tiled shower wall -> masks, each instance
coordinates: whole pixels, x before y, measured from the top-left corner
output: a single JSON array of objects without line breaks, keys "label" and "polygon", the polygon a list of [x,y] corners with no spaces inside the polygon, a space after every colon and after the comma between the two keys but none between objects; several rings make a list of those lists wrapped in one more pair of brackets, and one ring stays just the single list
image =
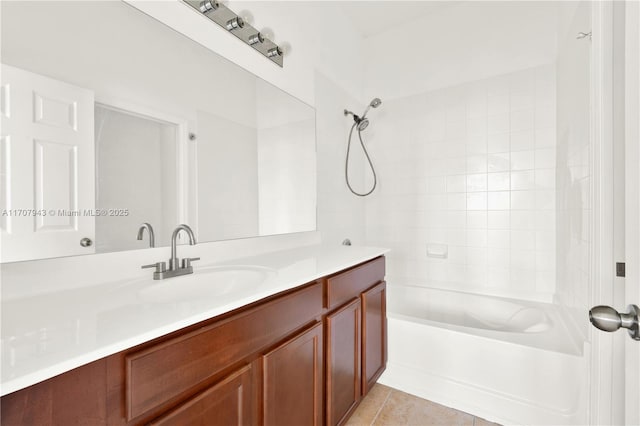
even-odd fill
[{"label": "tiled shower wall", "polygon": [[367,244],[386,246],[393,249],[388,258],[388,281],[392,284],[420,285],[538,300],[550,301],[555,290],[556,248],[556,126],[555,65],[547,65],[453,87],[384,102],[382,107],[371,114],[372,124],[363,134],[378,172],[379,189],[365,201]]}]

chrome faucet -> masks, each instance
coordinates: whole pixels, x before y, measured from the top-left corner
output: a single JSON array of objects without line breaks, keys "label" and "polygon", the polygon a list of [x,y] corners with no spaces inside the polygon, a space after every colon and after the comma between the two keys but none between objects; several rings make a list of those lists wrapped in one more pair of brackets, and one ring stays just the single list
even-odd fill
[{"label": "chrome faucet", "polygon": [[185,224],[181,224],[173,231],[171,239],[171,257],[169,260],[169,269],[167,269],[166,262],[158,262],[154,264],[146,265],[142,266],[142,268],[156,268],[153,276],[154,280],[159,280],[193,273],[193,269],[191,262],[199,260],[201,258],[185,258],[181,260],[177,256],[177,239],[180,232],[183,231],[187,234],[190,245],[196,245],[196,239],[191,228]]},{"label": "chrome faucet", "polygon": [[142,224],[141,224],[138,230],[137,236],[137,240],[143,240],[143,236],[145,228],[148,232],[149,236],[149,245],[150,249],[155,247],[155,236],[153,228],[151,224],[146,222]]}]

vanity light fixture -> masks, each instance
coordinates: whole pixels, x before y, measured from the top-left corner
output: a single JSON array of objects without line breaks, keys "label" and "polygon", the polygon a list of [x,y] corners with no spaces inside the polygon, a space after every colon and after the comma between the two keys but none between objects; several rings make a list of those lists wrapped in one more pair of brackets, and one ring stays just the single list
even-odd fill
[{"label": "vanity light fixture", "polygon": [[262,43],[264,42],[264,38],[262,34],[259,32],[253,35],[254,36],[249,37],[248,42],[251,46],[258,43]]},{"label": "vanity light fixture", "polygon": [[274,63],[283,68],[283,61],[284,53],[283,49],[268,38],[260,31],[248,23],[247,20],[241,17],[218,0],[183,0],[182,3],[187,4],[201,15],[214,22]]},{"label": "vanity light fixture", "polygon": [[200,2],[199,6],[199,10],[203,13],[207,13],[213,10],[214,12],[217,8],[218,10],[219,5],[217,1],[213,0],[205,0]]},{"label": "vanity light fixture", "polygon": [[281,48],[277,46],[272,48],[267,51],[267,55],[269,58],[278,57],[282,56],[283,52]]},{"label": "vanity light fixture", "polygon": [[244,20],[240,17],[236,17],[227,21],[226,26],[227,30],[232,31],[239,28],[244,28],[245,24]]}]

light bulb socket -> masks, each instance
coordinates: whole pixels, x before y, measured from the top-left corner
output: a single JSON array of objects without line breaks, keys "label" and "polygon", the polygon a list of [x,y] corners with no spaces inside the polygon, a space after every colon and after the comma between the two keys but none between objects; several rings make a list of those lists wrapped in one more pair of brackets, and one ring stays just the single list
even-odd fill
[{"label": "light bulb socket", "polygon": [[258,43],[262,43],[264,42],[264,38],[262,34],[259,32],[249,37],[248,42],[252,46]]},{"label": "light bulb socket", "polygon": [[199,10],[203,13],[205,14],[209,12],[214,11],[219,8],[219,4],[217,1],[213,0],[205,0],[200,2],[199,6]]},{"label": "light bulb socket", "polygon": [[240,17],[236,17],[227,21],[226,26],[226,27],[230,32],[239,28],[243,28],[245,24],[243,19]]},{"label": "light bulb socket", "polygon": [[267,57],[272,58],[282,56],[283,52],[281,48],[277,46],[272,48],[267,51]]}]

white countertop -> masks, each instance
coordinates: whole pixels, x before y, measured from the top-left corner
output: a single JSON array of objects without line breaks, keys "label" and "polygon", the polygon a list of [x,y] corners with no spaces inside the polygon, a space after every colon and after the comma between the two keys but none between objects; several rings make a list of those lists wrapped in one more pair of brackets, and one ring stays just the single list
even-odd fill
[{"label": "white countertop", "polygon": [[267,281],[243,293],[232,293],[209,299],[198,297],[192,300],[184,297],[177,301],[150,301],[140,296],[141,292],[153,285],[168,284],[173,280],[178,284],[181,277],[158,281],[150,280],[153,271],[149,269],[149,280],[119,281],[2,301],[1,370],[0,394],[4,395],[29,386],[80,366],[267,297],[350,267],[388,252],[385,248],[353,246],[326,246],[318,245],[270,253],[208,265],[194,264],[195,275],[200,267],[246,265],[268,268],[273,271]]}]

